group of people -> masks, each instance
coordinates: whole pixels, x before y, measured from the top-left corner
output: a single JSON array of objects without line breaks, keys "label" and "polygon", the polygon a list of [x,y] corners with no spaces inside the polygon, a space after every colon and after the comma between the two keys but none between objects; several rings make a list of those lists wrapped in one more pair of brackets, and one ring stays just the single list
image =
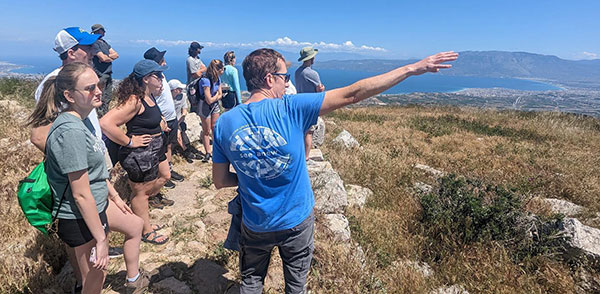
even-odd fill
[{"label": "group of people", "polygon": [[[131,74],[121,81],[115,94],[116,102],[112,109],[104,108],[110,101],[111,69],[97,70],[89,64],[113,62],[119,55],[101,38],[106,31],[101,25],[94,25],[90,34],[77,27],[67,28],[57,34],[54,48],[62,61],[62,66],[46,76],[36,91],[37,106],[27,122],[32,128],[31,140],[46,156],[48,180],[54,195],[53,211],[58,213],[58,235],[65,243],[78,283],[74,292],[101,293],[108,259],[108,232],[112,230],[126,234],[123,248],[127,274],[125,286],[135,293],[141,293],[149,285],[149,277],[139,266],[140,241],[158,244],[168,243],[168,237],[160,233],[162,225],[149,223],[149,203],[170,204],[172,200],[157,196],[159,191],[174,175],[170,161],[173,146],[181,145],[187,104],[202,118],[204,161],[212,160],[212,177],[216,188],[237,187],[241,215],[239,224],[231,226],[240,253],[241,293],[261,293],[272,250],[277,245],[283,261],[286,293],[306,293],[306,281],[314,248],[314,198],[306,166],[310,144],[310,131],[319,116],[380,93],[409,77],[450,67],[447,63],[458,58],[455,52],[443,52],[381,75],[362,80],[346,87],[326,91],[316,72],[311,69],[317,50],[311,47],[302,49],[299,60],[304,64],[294,73],[298,95],[293,92],[285,58],[277,51],[266,48],[255,50],[244,59],[242,66],[250,97],[242,104],[235,55],[231,50],[224,55],[224,61],[212,60],[207,68],[198,56],[203,46],[193,41],[188,49],[187,84],[165,78],[165,52],[152,47],[145,52],[144,59],[136,63]],[[109,182],[109,170],[116,161],[126,170],[132,192],[128,205]],[[219,100],[226,111],[220,115]]]}]

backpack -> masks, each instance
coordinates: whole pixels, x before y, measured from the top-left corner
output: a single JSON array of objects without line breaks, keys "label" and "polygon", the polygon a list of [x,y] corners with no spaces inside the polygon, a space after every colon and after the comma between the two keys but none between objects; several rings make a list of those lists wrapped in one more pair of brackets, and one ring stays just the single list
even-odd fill
[{"label": "backpack", "polygon": [[[19,182],[17,193],[18,202],[28,222],[37,229],[46,235],[52,232],[51,225],[55,220],[58,214],[58,210],[52,217],[53,199],[52,191],[49,185],[45,168],[45,161],[41,161],[32,171],[28,176]],[[68,185],[67,183],[59,204],[59,208],[62,205]]]}]

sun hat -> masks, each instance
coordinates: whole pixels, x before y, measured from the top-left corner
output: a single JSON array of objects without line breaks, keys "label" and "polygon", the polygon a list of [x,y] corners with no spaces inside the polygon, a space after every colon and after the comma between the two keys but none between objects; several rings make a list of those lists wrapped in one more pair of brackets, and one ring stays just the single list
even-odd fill
[{"label": "sun hat", "polygon": [[181,89],[186,89],[186,85],[181,82],[180,81],[176,79],[173,79],[169,81],[168,84],[170,88],[170,90]]},{"label": "sun hat", "polygon": [[58,54],[62,54],[76,45],[92,45],[100,36],[98,35],[90,34],[79,27],[70,27],[62,30],[58,32],[55,38],[55,44],[54,49]]},{"label": "sun hat", "polygon": [[159,64],[152,60],[145,59],[138,62],[134,65],[133,73],[139,78],[143,77],[153,72],[162,72],[168,69],[168,66],[160,66]]},{"label": "sun hat", "polygon": [[155,62],[160,64],[160,63],[164,58],[166,51],[159,51],[157,48],[153,47],[149,49],[144,53],[144,58],[146,59],[155,61]]},{"label": "sun hat", "polygon": [[312,58],[318,53],[318,49],[314,49],[312,46],[308,46],[301,49],[300,54],[300,58],[297,60],[303,62]]},{"label": "sun hat", "polygon": [[101,29],[105,31],[106,31],[104,27],[100,24],[94,24],[94,26],[93,24],[91,28],[92,32],[93,33],[94,33],[99,30]]}]

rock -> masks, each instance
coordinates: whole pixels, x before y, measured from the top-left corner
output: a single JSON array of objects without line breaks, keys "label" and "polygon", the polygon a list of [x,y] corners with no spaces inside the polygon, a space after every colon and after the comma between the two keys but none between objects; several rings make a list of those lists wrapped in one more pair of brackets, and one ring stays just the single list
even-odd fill
[{"label": "rock", "polygon": [[600,262],[600,230],[595,228],[584,225],[578,220],[574,218],[565,218],[562,223],[562,234],[568,238],[566,246],[567,254],[573,257],[578,258],[584,256],[590,258],[595,262]]},{"label": "rock", "polygon": [[332,233],[335,242],[343,242],[345,243],[351,241],[351,235],[349,227],[349,222],[343,214],[325,214],[323,216],[324,220],[324,224],[328,231]]},{"label": "rock", "polygon": [[191,271],[191,276],[189,280],[194,282],[192,286],[195,293],[224,293],[233,282],[222,276],[229,271],[228,270],[212,261],[204,259],[199,259],[193,264]]},{"label": "rock", "polygon": [[348,205],[352,207],[356,207],[357,208],[362,209],[366,203],[367,199],[371,197],[373,193],[370,189],[356,185],[346,185],[346,189],[348,201]]},{"label": "rock", "polygon": [[414,165],[414,168],[419,169],[427,173],[432,175],[437,178],[440,177],[444,176],[444,172],[441,171],[433,168],[426,165],[421,164],[418,164]]},{"label": "rock", "polygon": [[327,170],[332,170],[333,172],[333,169],[330,163],[326,161],[315,161],[309,160],[307,163],[307,167],[311,180],[319,174]]},{"label": "rock", "polygon": [[324,120],[320,117],[319,116],[316,126],[315,130],[313,134],[313,142],[312,140],[313,145],[317,146],[321,146],[324,142],[325,138],[325,130],[326,128]]},{"label": "rock", "polygon": [[201,140],[201,132],[202,130],[200,117],[196,114],[191,112],[185,116],[185,122],[187,127],[186,134],[188,137],[190,141],[190,143],[194,143]]},{"label": "rock", "polygon": [[432,192],[433,191],[433,187],[430,185],[426,184],[422,182],[416,182],[414,185],[415,190],[419,193],[422,194],[427,194]]},{"label": "rock", "polygon": [[72,290],[76,282],[74,274],[73,269],[68,260],[63,267],[60,272],[56,277],[57,284],[61,286],[65,292],[71,293]]},{"label": "rock", "polygon": [[334,143],[342,146],[349,149],[350,148],[360,147],[359,143],[348,131],[344,130],[333,140]]},{"label": "rock", "polygon": [[199,220],[195,222],[194,225],[197,228],[196,233],[196,239],[199,240],[204,240],[204,238],[206,235],[206,226],[203,221]]},{"label": "rock", "polygon": [[428,277],[432,276],[434,272],[428,264],[424,262],[420,262],[409,260],[403,260],[401,261],[396,261],[392,264],[399,267],[406,267],[410,268],[419,273],[424,277]]},{"label": "rock", "polygon": [[542,198],[543,201],[549,205],[553,213],[558,213],[570,217],[580,214],[584,211],[584,207],[578,205],[565,200],[552,198]]},{"label": "rock", "polygon": [[324,161],[324,158],[322,153],[320,149],[311,149],[309,152],[309,160],[320,162]]},{"label": "rock", "polygon": [[459,285],[454,285],[450,286],[447,286],[441,287],[429,293],[432,294],[469,294],[469,292],[463,287]]},{"label": "rock", "polygon": [[170,277],[153,284],[152,288],[160,293],[186,294],[191,294],[193,293],[191,289],[184,282],[180,281],[173,277]]},{"label": "rock", "polygon": [[337,172],[332,169],[328,169],[315,173],[311,179],[315,200],[315,208],[317,212],[325,214],[335,214],[342,213],[348,204],[347,195],[343,182]]}]

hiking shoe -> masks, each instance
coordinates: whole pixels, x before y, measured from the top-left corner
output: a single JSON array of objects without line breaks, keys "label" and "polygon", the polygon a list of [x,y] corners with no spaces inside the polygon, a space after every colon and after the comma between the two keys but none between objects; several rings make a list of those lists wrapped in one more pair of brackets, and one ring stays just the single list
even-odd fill
[{"label": "hiking shoe", "polygon": [[159,199],[160,203],[166,206],[172,206],[174,203],[174,201],[166,198],[163,194],[160,193],[155,196],[155,197]]},{"label": "hiking shoe", "polygon": [[119,247],[109,247],[108,252],[108,253],[109,258],[114,258],[119,257],[123,255],[123,248]]},{"label": "hiking shoe", "polygon": [[203,163],[205,163],[209,162],[212,156],[210,155],[212,154],[206,154],[202,160]]},{"label": "hiking shoe", "polygon": [[170,180],[168,180],[164,185],[164,187],[168,189],[172,189],[175,188],[176,185]]},{"label": "hiking shoe", "polygon": [[184,176],[181,175],[174,171],[171,171],[171,179],[178,182],[182,182],[184,180]]},{"label": "hiking shoe", "polygon": [[160,199],[154,196],[150,197],[149,197],[148,201],[149,207],[153,208],[162,209],[164,208],[164,204],[161,203]]},{"label": "hiking shoe", "polygon": [[140,274],[136,280],[136,281],[132,282],[126,281],[125,285],[124,285],[126,289],[126,293],[133,294],[140,294],[146,291],[150,282],[150,278],[149,276],[144,270],[140,269]]}]

